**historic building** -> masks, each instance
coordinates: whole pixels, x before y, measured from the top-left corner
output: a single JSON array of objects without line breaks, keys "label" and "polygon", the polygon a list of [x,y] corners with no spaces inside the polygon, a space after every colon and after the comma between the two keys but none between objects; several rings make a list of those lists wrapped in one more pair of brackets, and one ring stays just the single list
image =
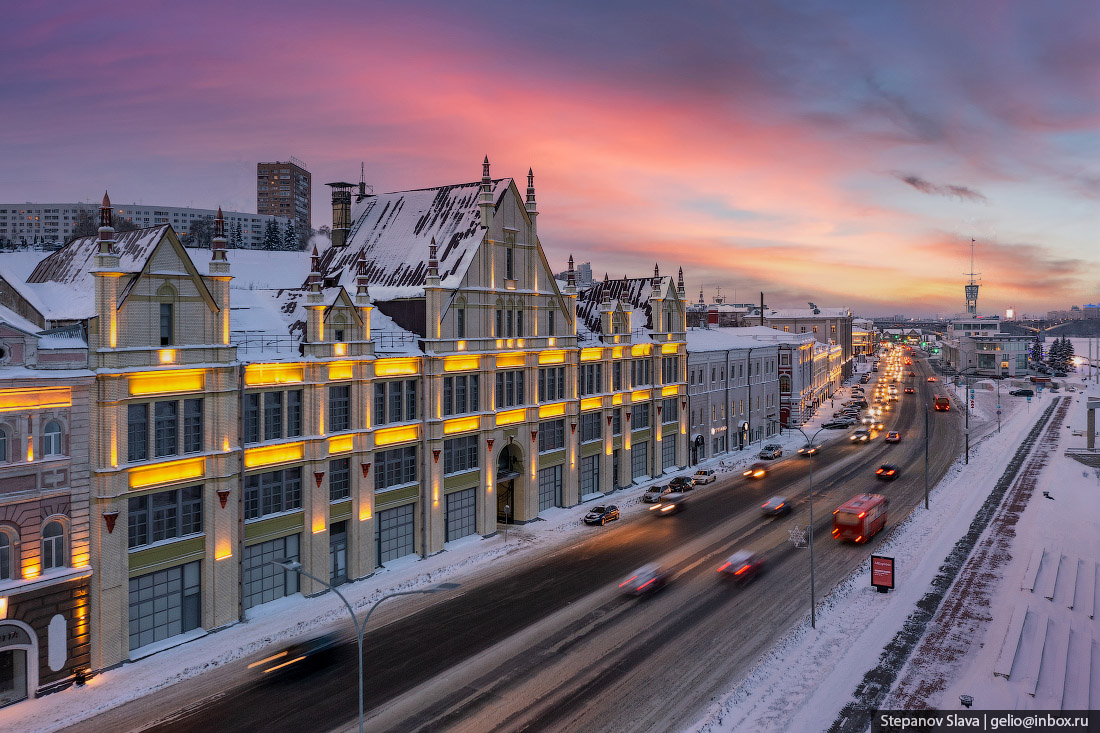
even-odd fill
[{"label": "historic building", "polygon": [[790,333],[811,333],[822,344],[835,344],[840,346],[842,363],[841,378],[847,378],[853,372],[852,357],[854,352],[853,335],[853,316],[849,308],[822,308],[812,305],[808,309],[773,309],[765,308],[762,319],[760,308],[756,307],[747,319],[749,323],[763,325]]},{"label": "historic building", "polygon": [[[168,225],[116,234],[110,225],[111,203],[104,197],[99,235],[77,240],[41,261],[25,282],[9,282],[22,339],[50,340],[33,332],[44,324],[66,328],[85,382],[68,380],[72,410],[83,409],[86,456],[72,455],[72,492],[85,485],[85,509],[62,522],[89,594],[83,655],[72,658],[96,671],[245,619],[250,608],[286,595],[324,589],[270,562],[290,558],[333,585],[371,575],[379,565],[410,555],[431,555],[464,536],[494,534],[501,522],[529,522],[550,507],[565,507],[688,462],[684,283],[661,275],[610,282],[578,292],[571,262],[565,283],[555,282],[539,241],[533,174],[529,172],[525,196],[511,178],[491,179],[487,159],[479,182],[375,195],[343,183],[333,186],[334,242],[299,271],[285,270],[282,289],[233,289],[224,218],[217,217],[211,260],[200,268]],[[39,467],[21,459],[31,431],[44,430],[54,404],[12,402],[19,410],[8,444],[21,475]],[[70,511],[53,504],[36,510],[41,520]],[[21,370],[9,384],[39,389]],[[22,567],[36,563],[24,545]],[[28,538],[40,529],[13,529]]]}]

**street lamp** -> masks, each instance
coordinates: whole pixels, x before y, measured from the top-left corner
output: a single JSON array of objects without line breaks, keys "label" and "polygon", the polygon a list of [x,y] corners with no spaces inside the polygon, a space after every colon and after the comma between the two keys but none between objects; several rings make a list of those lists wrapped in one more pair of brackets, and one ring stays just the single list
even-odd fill
[{"label": "street lamp", "polygon": [[812,480],[813,442],[824,428],[820,428],[809,438],[801,427],[795,427],[807,441],[809,453],[808,458],[810,462],[809,475],[810,521],[809,533],[811,602],[811,627],[816,629],[816,609],[814,565],[814,529],[813,506],[813,484]]},{"label": "street lamp", "polygon": [[283,559],[269,562],[286,570],[303,575],[331,590],[341,599],[347,608],[355,626],[358,650],[359,732],[364,733],[364,710],[363,691],[364,687],[363,672],[363,638],[366,624],[373,612],[383,601],[397,596],[417,594],[427,594],[459,588],[461,584],[453,583],[441,583],[429,588],[393,592],[385,595],[378,599],[371,607],[363,620],[359,622],[353,608],[347,599],[337,588],[304,570],[298,561]]}]

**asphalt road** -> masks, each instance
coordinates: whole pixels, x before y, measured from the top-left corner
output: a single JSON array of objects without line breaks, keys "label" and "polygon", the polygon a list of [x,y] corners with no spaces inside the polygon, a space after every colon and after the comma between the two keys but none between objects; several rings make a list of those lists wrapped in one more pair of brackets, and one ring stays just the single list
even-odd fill
[{"label": "asphalt road", "polygon": [[[374,731],[453,730],[682,730],[747,672],[763,652],[805,619],[809,606],[809,553],[789,543],[789,527],[809,524],[808,458],[794,456],[776,460],[765,478],[749,482],[739,476],[695,489],[685,512],[667,517],[638,516],[592,529],[590,538],[495,574],[479,585],[464,584],[461,594],[423,602],[416,611],[368,632],[365,647],[367,729]],[[331,665],[313,673],[257,683],[242,665],[175,686],[153,701],[137,701],[83,723],[81,729],[126,730],[310,731],[354,728],[357,714],[355,644],[349,639]],[[846,431],[823,431],[831,441],[813,460],[816,594],[818,601],[875,550],[885,532],[864,545],[840,544],[831,538],[831,511],[856,493],[873,490],[891,497],[888,531],[924,499],[924,412],[941,385],[926,382],[927,365],[917,363],[916,395],[903,395],[885,419],[886,429],[902,431],[900,444],[849,445]],[[962,449],[961,415],[954,411],[930,414],[931,486],[940,478]],[[654,560],[673,570],[673,582],[649,599],[620,596],[616,584],[636,567]],[[730,553],[746,547],[765,553],[767,570],[744,588],[722,582],[715,569]],[[761,517],[758,506],[775,493],[790,497],[795,509],[779,520]],[[872,471],[886,460],[901,467],[901,478],[890,483],[876,481]]]}]

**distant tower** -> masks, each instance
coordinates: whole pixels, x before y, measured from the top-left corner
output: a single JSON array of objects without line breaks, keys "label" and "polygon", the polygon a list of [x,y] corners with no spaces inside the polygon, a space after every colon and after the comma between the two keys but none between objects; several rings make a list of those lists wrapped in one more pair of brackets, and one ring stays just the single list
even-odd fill
[{"label": "distant tower", "polygon": [[331,196],[332,200],[333,222],[331,233],[331,239],[333,247],[344,247],[347,243],[347,238],[351,225],[350,215],[351,205],[351,192],[355,185],[347,182],[332,182],[325,184],[332,189]]},{"label": "distant tower", "polygon": [[978,298],[979,284],[975,282],[975,275],[980,276],[980,273],[974,273],[974,251],[975,241],[972,237],[971,244],[971,264],[970,273],[963,273],[970,276],[970,282],[964,287],[966,302],[966,313],[969,315],[977,315],[977,302]]}]

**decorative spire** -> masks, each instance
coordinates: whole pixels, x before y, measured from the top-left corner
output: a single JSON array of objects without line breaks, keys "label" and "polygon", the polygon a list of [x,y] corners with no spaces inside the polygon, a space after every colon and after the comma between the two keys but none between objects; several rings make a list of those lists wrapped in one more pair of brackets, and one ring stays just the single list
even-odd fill
[{"label": "decorative spire", "polygon": [[114,253],[115,231],[112,225],[112,206],[106,190],[101,203],[100,212],[100,225],[98,231],[98,250],[97,254],[105,255]]},{"label": "decorative spire", "polygon": [[491,221],[493,205],[492,192],[492,183],[490,175],[489,162],[487,155],[486,155],[483,162],[483,169],[481,183],[479,202],[481,229],[488,229]]},{"label": "decorative spire", "polygon": [[659,287],[660,283],[660,276],[658,263],[655,263],[654,269],[654,273],[652,283],[653,288]]},{"label": "decorative spire", "polygon": [[432,236],[429,248],[428,270],[427,275],[429,277],[438,277],[437,245],[434,238]]},{"label": "decorative spire", "polygon": [[686,292],[684,279],[682,267],[680,267],[678,274],[678,283],[677,287],[678,293],[681,298],[686,298]]},{"label": "decorative spire", "polygon": [[357,261],[356,272],[356,279],[357,289],[356,294],[357,298],[368,298],[368,279],[366,269],[366,257],[365,250],[361,250]]},{"label": "decorative spire", "polygon": [[226,244],[225,223],[223,213],[221,207],[219,207],[214,224],[214,235],[212,241],[212,260],[217,261],[226,261]]},{"label": "decorative spire", "polygon": [[571,286],[575,286],[575,279],[574,260],[572,255],[570,255],[568,260],[567,277],[567,284]]},{"label": "decorative spire", "polygon": [[525,207],[527,212],[531,215],[537,215],[537,211],[534,182],[533,169],[529,167]]},{"label": "decorative spire", "polygon": [[321,278],[319,256],[316,244],[312,250],[311,259],[311,271],[309,277],[309,285],[312,293],[320,293]]},{"label": "decorative spire", "polygon": [[602,290],[602,303],[610,303],[610,287],[608,274],[605,271],[605,275],[601,290]]}]

